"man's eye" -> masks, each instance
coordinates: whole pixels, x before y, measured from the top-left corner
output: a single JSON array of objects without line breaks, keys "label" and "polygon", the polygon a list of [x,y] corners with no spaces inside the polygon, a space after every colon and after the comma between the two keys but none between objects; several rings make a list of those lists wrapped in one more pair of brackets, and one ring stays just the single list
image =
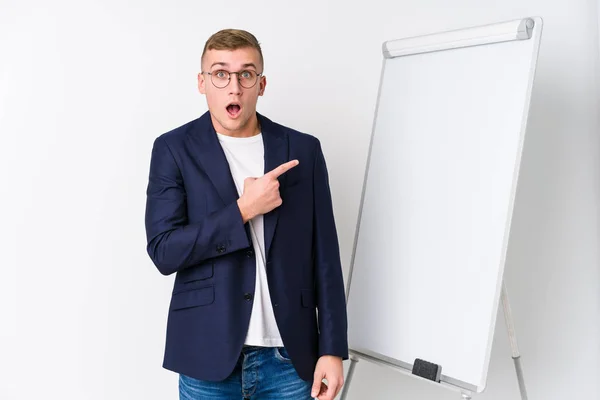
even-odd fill
[{"label": "man's eye", "polygon": [[224,71],[218,70],[215,74],[216,77],[221,78],[225,78],[227,77],[227,73]]}]

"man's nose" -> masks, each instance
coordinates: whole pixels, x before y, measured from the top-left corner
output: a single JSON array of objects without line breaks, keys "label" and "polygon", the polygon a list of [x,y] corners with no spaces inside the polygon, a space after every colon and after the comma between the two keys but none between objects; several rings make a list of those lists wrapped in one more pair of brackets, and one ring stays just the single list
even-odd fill
[{"label": "man's nose", "polygon": [[238,73],[230,73],[230,80],[229,87],[230,93],[234,94],[238,94],[241,93],[242,88],[239,81],[239,77]]}]

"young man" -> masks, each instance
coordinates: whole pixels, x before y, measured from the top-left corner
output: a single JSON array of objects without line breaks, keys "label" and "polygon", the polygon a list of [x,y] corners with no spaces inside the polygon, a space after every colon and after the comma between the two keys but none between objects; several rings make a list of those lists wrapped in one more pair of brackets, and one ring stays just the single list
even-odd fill
[{"label": "young man", "polygon": [[343,384],[342,360],[348,359],[346,306],[338,242],[326,165],[319,141],[314,137],[280,125],[257,113],[256,105],[266,86],[260,45],[252,34],[239,30],[224,30],[213,34],[205,44],[198,81],[199,92],[206,96],[209,111],[197,119],[159,136],[154,143],[151,157],[146,210],[147,252],[159,271],[165,275],[176,274],[168,318],[166,344],[163,367],[179,373],[180,399],[278,399],[333,399]]}]

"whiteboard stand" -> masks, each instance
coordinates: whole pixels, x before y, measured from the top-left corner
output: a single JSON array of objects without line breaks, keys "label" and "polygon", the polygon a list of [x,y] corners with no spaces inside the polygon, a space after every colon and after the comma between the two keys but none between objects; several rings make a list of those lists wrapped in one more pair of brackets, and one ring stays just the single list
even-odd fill
[{"label": "whiteboard stand", "polygon": [[470,400],[472,399],[470,391],[469,393],[465,392],[462,392],[462,399],[465,400]]},{"label": "whiteboard stand", "polygon": [[[503,281],[502,288],[501,299],[503,307],[504,316],[509,338],[512,356],[514,363],[520,392],[522,400],[528,400],[525,384],[520,354],[517,341],[507,291]],[[346,376],[346,381],[341,394],[341,400],[347,400],[347,395],[357,362],[358,362],[361,356],[351,351],[350,358],[350,364],[348,372]],[[462,400],[472,400],[472,392],[464,389],[461,389]],[[369,359],[369,361],[386,366],[387,364],[378,362],[376,359]]]},{"label": "whiteboard stand", "polygon": [[346,384],[343,386],[341,395],[341,399],[344,400],[347,398],[347,393],[349,386],[351,380],[353,375],[356,364],[359,360],[357,356],[353,354],[350,354],[350,358],[351,362],[348,372],[346,376]]},{"label": "whiteboard stand", "polygon": [[513,322],[512,315],[507,293],[506,286],[503,281],[502,290],[502,294],[501,298],[503,307],[504,315],[509,337],[512,355],[514,362],[520,391],[522,400],[528,400],[521,361]]}]

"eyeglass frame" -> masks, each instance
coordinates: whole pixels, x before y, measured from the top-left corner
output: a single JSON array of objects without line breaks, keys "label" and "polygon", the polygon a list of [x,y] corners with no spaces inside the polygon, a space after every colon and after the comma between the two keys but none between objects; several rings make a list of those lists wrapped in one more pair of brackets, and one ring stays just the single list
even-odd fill
[{"label": "eyeglass frame", "polygon": [[[255,71],[250,70],[246,69],[241,71],[233,72],[228,71],[226,70],[221,69],[211,72],[203,71],[199,72],[202,74],[206,74],[210,76],[211,82],[215,87],[219,89],[223,89],[225,88],[230,84],[231,80],[231,75],[236,73],[238,82],[242,88],[249,89],[255,87],[260,77],[264,76],[262,71],[260,74]],[[228,73],[228,81],[226,85],[222,87],[216,86],[212,80],[213,72],[220,72],[218,71],[223,71]],[[256,80],[252,86],[248,87],[246,87],[241,84],[240,77],[240,73],[245,72],[255,72],[257,75]]]}]

